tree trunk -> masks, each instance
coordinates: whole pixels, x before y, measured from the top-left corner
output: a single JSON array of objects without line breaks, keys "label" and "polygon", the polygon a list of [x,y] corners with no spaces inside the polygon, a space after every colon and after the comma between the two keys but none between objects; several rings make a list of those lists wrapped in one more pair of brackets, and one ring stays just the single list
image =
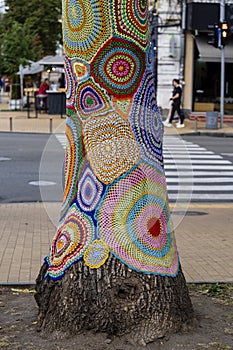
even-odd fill
[{"label": "tree trunk", "polygon": [[110,335],[118,335],[129,334],[129,338],[132,342],[144,345],[168,334],[188,329],[192,325],[193,311],[182,270],[175,278],[137,273],[127,267],[111,254],[105,265],[98,269],[89,269],[82,260],[71,267],[61,280],[43,279],[48,266],[44,264],[37,279],[37,292],[35,296],[39,307],[39,325],[44,332],[55,333],[57,338],[76,334],[88,330],[104,332]]},{"label": "tree trunk", "polygon": [[38,277],[36,287],[36,300],[38,304],[41,329],[61,335],[74,334],[89,329],[119,335],[130,333],[135,342],[145,344],[170,332],[178,331],[192,320],[193,311],[179,261],[169,210],[163,165],[162,148],[163,124],[156,104],[154,84],[152,52],[148,31],[148,4],[146,0],[135,1],[127,0],[63,0],[63,29],[67,99],[67,120],[66,125],[67,145],[65,165],[65,188],[60,223],[49,253]]}]

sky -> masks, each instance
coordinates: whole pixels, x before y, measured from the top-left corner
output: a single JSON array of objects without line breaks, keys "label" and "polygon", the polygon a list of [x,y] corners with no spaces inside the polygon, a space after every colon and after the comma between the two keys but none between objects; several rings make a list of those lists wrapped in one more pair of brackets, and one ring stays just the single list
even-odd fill
[{"label": "sky", "polygon": [[1,13],[4,12],[5,8],[5,1],[4,0],[0,0],[0,11]]}]

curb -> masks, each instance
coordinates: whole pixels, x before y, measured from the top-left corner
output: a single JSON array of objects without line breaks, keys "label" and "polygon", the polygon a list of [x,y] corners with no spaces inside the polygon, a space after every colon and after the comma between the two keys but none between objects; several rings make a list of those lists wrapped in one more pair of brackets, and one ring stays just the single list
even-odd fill
[{"label": "curb", "polygon": [[186,136],[202,136],[219,137],[233,137],[233,133],[231,132],[210,132],[208,131],[204,132],[198,131],[200,132],[197,131],[193,132],[180,133],[179,135]]},{"label": "curb", "polygon": [[28,131],[4,131],[6,130],[2,131],[0,129],[0,133],[7,134],[28,134],[35,135],[33,134],[38,135],[46,135],[51,136],[49,135],[54,135],[53,131],[52,133],[50,132],[46,132],[42,131],[44,132]]},{"label": "curb", "polygon": [[[207,132],[195,131],[188,131],[186,132],[182,132],[178,134],[176,133],[172,134],[167,134],[167,135],[171,135],[188,136],[202,136],[217,137],[228,138],[233,137],[233,133],[231,132],[213,132],[205,131]],[[165,135],[166,137],[166,134],[164,134]]]},{"label": "curb", "polygon": [[3,283],[5,282],[0,282],[0,289],[1,287],[4,288],[2,287],[13,288],[18,287],[23,288],[21,287],[26,288],[31,288],[35,287],[36,283],[37,282],[32,283],[34,282],[29,283],[31,282],[9,282],[9,283],[7,282]]}]

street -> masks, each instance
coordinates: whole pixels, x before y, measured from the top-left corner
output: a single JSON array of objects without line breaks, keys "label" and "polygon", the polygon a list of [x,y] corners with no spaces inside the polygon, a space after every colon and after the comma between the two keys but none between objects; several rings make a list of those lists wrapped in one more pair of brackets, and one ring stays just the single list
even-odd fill
[{"label": "street", "polygon": [[[169,198],[171,202],[177,201],[192,202],[232,202],[233,198],[233,159],[232,138],[226,138],[202,136],[190,136],[179,137],[167,136],[164,140],[164,156],[165,170],[167,181]],[[62,198],[62,167],[64,158],[65,138],[64,134],[49,135],[43,134],[0,133],[0,180],[1,184],[0,201],[2,203],[35,202],[39,201],[50,202],[61,202]]]},{"label": "street", "polygon": [[182,137],[166,136],[164,142],[164,156],[165,172],[167,181],[169,198],[171,202],[228,202],[233,200],[233,162],[232,139],[228,138],[201,136],[190,136]]},{"label": "street", "polygon": [[[64,153],[60,145],[55,136],[51,136],[47,134],[0,133],[0,181],[1,185],[0,196],[0,203],[5,203],[34,202],[41,201],[41,195],[40,191],[46,189],[45,194],[45,200],[50,201],[62,201],[61,178],[57,179],[57,174],[61,175],[62,169],[62,164]],[[44,166],[40,169],[41,164]],[[42,157],[43,163],[41,162]]]}]

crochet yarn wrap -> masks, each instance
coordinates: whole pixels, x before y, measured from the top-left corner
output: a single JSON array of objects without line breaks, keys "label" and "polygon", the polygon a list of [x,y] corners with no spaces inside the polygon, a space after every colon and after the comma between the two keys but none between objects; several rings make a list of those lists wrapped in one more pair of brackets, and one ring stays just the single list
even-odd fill
[{"label": "crochet yarn wrap", "polygon": [[147,0],[63,0],[63,36],[65,56],[65,67],[67,107],[66,135],[67,141],[64,171],[65,175],[65,187],[60,222],[49,253],[45,260],[48,266],[47,276],[55,280],[61,278],[69,267],[82,259],[89,268],[97,269],[104,265],[111,253],[128,267],[141,273],[169,276],[176,276],[179,269],[179,260],[169,210],[163,164],[162,147],[163,129],[161,117],[156,102],[153,71],[153,57],[149,34],[149,13]]}]

